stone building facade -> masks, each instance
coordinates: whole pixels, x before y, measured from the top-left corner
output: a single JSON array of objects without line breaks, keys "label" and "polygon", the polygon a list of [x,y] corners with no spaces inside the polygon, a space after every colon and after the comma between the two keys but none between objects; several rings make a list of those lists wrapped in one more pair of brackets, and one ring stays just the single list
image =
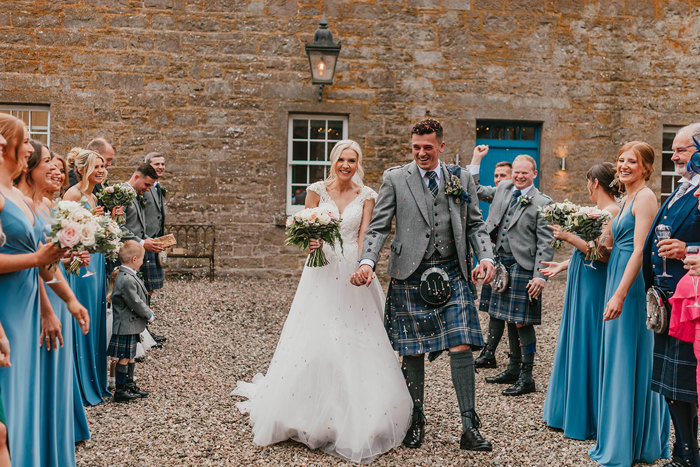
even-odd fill
[{"label": "stone building facade", "polygon": [[[465,163],[476,141],[478,122],[532,123],[538,127],[539,187],[554,198],[585,202],[585,172],[595,161],[614,160],[620,144],[633,139],[647,140],[660,152],[673,127],[700,120],[700,21],[700,4],[693,0],[35,0],[0,1],[0,108],[50,110],[49,136],[52,149],[63,153],[99,134],[112,137],[118,150],[112,177],[124,179],[147,152],[157,150],[168,154],[169,220],[217,224],[217,272],[239,274],[295,274],[302,262],[298,251],[284,245],[283,222],[290,209],[295,114],[313,128],[314,119],[342,123],[342,135],[359,141],[365,152],[366,183],[378,189],[383,169],[410,160],[410,125],[428,114],[444,122],[447,160]],[[342,41],[334,85],[324,88],[322,101],[317,101],[318,87],[312,85],[303,41],[311,41],[323,12],[336,39]],[[306,175],[310,182],[321,172],[310,170]],[[566,156],[566,170],[561,170],[561,156]],[[661,190],[658,172],[652,182]]]}]

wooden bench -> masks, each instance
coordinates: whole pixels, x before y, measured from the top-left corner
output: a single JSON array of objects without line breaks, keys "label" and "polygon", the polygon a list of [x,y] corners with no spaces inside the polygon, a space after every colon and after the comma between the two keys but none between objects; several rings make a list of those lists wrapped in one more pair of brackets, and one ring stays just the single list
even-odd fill
[{"label": "wooden bench", "polygon": [[208,224],[168,224],[165,229],[166,233],[170,233],[174,235],[177,241],[176,245],[168,250],[168,258],[196,258],[209,259],[209,279],[213,282],[215,262],[214,258],[216,235],[216,231],[214,225]]}]

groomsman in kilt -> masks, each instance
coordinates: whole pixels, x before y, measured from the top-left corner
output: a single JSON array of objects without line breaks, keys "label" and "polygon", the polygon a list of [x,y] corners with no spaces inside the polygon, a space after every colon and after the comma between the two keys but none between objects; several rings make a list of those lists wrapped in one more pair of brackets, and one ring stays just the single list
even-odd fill
[{"label": "groomsman in kilt", "polygon": [[507,322],[510,348],[509,365],[505,371],[494,377],[485,379],[490,383],[513,384],[503,391],[503,395],[516,396],[534,392],[536,388],[532,374],[536,349],[535,325],[541,324],[541,304],[540,295],[546,284],[546,279],[538,268],[542,261],[551,261],[554,253],[552,246],[553,233],[537,209],[553,202],[532,184],[537,175],[536,161],[528,155],[518,155],[513,162],[512,180],[501,181],[497,187],[478,185],[478,174],[481,159],[488,151],[475,151],[469,170],[476,177],[478,198],[491,204],[486,225],[494,246],[497,262],[508,270],[508,286],[502,293],[492,288],[488,309],[490,318],[488,339],[485,351],[486,357],[493,359],[493,354]]},{"label": "groomsman in kilt", "polygon": [[122,241],[134,240],[141,244],[147,251],[156,254],[164,249],[147,234],[148,230],[145,212],[146,200],[145,202],[144,194],[149,191],[158,179],[158,175],[155,169],[149,164],[143,163],[134,172],[128,182],[135,190],[137,194],[136,199],[129,205],[125,207],[125,225],[121,226],[124,233]]},{"label": "groomsman in kilt", "polygon": [[[145,233],[147,237],[156,238],[164,235],[165,215],[165,189],[161,186],[160,181],[156,181],[150,189],[143,194],[145,205],[143,209],[146,226],[145,227]],[[141,269],[148,294],[149,307],[153,291],[163,288],[163,270],[158,258],[158,254],[147,250],[145,255],[144,263]],[[165,171],[165,156],[157,152],[151,152],[145,156],[145,162],[153,167],[159,179],[161,178]]]},{"label": "groomsman in kilt", "polygon": [[[687,171],[686,164],[694,153],[700,150],[692,139],[700,140],[700,122],[679,129],[672,144],[673,153],[672,158],[676,173],[682,177],[677,187],[658,212],[645,243],[643,259],[643,273],[646,289],[657,286],[668,297],[672,296],[677,285],[686,272],[682,261],[686,255],[686,246],[691,245],[700,245],[700,215],[694,195],[700,183],[700,175]],[[672,461],[667,466],[679,467],[686,466],[700,467],[700,457],[698,453],[698,402],[696,379],[696,360],[692,344],[668,335],[668,330],[662,333],[655,333],[651,389],[665,396],[674,426],[675,440]],[[655,234],[656,227],[662,224],[670,226],[672,238],[659,242]],[[666,272],[670,277],[662,277],[664,257],[666,261]]]},{"label": "groomsman in kilt", "polygon": [[[386,170],[372,218],[364,238],[360,266],[350,280],[355,286],[368,285],[372,280],[381,249],[391,232],[393,219],[397,224],[391,248],[388,271],[391,278],[385,310],[385,324],[392,346],[402,357],[402,365],[408,388],[414,402],[413,421],[404,440],[406,446],[417,449],[422,443],[425,421],[423,413],[424,379],[424,354],[429,352],[431,361],[445,350],[449,350],[452,380],[456,391],[463,428],[460,444],[461,449],[489,451],[493,448],[478,432],[480,422],[475,409],[474,363],[472,349],[483,346],[480,326],[469,281],[482,275],[487,283],[493,276],[492,251],[478,205],[475,184],[470,174],[458,167],[445,165],[439,158],[445,147],[442,125],[432,118],[416,123],[411,132],[413,163]],[[480,263],[470,274],[467,262],[473,248]]]}]

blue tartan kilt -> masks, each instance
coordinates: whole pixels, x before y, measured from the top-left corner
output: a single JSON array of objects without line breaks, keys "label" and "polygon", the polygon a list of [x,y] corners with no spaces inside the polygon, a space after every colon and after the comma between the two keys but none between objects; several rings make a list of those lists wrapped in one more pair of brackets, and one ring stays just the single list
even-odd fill
[{"label": "blue tartan kilt", "polygon": [[533,277],[533,271],[524,269],[515,261],[514,257],[510,256],[500,255],[497,259],[508,269],[509,275],[509,284],[507,290],[501,294],[491,290],[488,312],[490,316],[510,323],[537,325],[541,324],[541,300],[530,300],[527,289],[527,284]]},{"label": "blue tartan kilt", "polygon": [[150,251],[145,251],[144,261],[140,270],[142,273],[145,286],[148,291],[156,290],[163,288],[163,272],[162,267],[158,264],[157,254]]},{"label": "blue tartan kilt", "polygon": [[698,399],[697,392],[696,369],[697,363],[692,343],[682,341],[667,334],[654,334],[653,366],[652,373],[651,389],[673,400],[695,403]]},{"label": "blue tartan kilt", "polygon": [[107,351],[107,356],[119,359],[130,359],[135,357],[137,348],[137,344],[139,341],[139,334],[132,334],[128,335],[112,335],[110,341]]},{"label": "blue tartan kilt", "polygon": [[[469,345],[476,349],[484,345],[475,304],[468,282],[463,278],[457,260],[430,260],[421,263],[417,270],[406,280],[392,279],[390,283],[385,310],[385,327],[392,346],[401,356],[440,352],[459,345]],[[441,267],[448,275],[453,294],[446,303],[438,307],[428,306],[421,298],[419,292],[420,279],[423,272],[432,267]]]}]

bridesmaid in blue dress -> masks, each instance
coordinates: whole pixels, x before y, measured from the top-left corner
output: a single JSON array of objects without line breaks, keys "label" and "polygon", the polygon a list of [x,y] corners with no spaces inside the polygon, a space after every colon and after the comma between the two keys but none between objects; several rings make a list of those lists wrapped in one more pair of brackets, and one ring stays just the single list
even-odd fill
[{"label": "bridesmaid in blue dress", "polygon": [[[107,390],[106,293],[106,282],[105,259],[103,253],[90,254],[90,264],[85,268],[82,276],[69,275],[68,280],[70,285],[79,301],[86,306],[90,314],[91,332],[86,336],[74,331],[75,347],[75,364],[77,383],[84,405],[97,405],[112,394]],[[64,196],[65,200],[79,201],[83,198],[87,199],[85,207],[99,215],[104,215],[104,208],[97,205],[95,196],[92,192],[96,184],[103,182],[106,173],[104,159],[98,154],[89,150],[83,150],[70,155],[68,162],[78,178],[78,183],[69,189]]]},{"label": "bridesmaid in blue dress", "polygon": [[[575,439],[583,440],[595,438],[597,424],[600,347],[605,303],[603,293],[590,293],[605,290],[607,268],[605,262],[597,261],[592,264],[586,264],[585,257],[589,247],[587,242],[569,232],[564,231],[558,226],[552,226],[555,237],[572,244],[575,248],[570,261],[564,263],[542,262],[547,268],[542,271],[546,276],[551,277],[568,267],[567,286],[553,366],[544,405],[543,420],[551,427],[563,430],[565,436]],[[610,163],[601,163],[592,167],[587,174],[587,188],[590,198],[599,210],[607,210],[614,218],[620,210],[614,199],[620,193],[610,185],[615,176],[615,166]],[[610,238],[610,225],[606,225],[598,243],[603,243]]]},{"label": "bridesmaid in blue dress", "polygon": [[[76,299],[70,288],[64,280],[65,272],[62,262],[59,262],[55,277],[58,282],[46,284],[51,286],[46,289],[49,301],[57,319],[60,323],[63,337],[63,345],[61,349],[50,351],[42,348],[40,352],[41,394],[41,458],[46,465],[73,465],[75,460],[74,410],[72,404],[65,402],[74,400],[74,363],[73,313],[83,325],[84,333],[88,330],[88,312]],[[32,199],[36,216],[34,232],[37,239],[43,239],[50,229],[48,220],[51,215],[50,206],[53,196],[60,186],[56,176],[61,174],[55,164],[51,164],[51,153],[47,147],[36,141],[30,141],[34,150],[28,160],[28,164],[16,186],[27,196]],[[83,406],[79,404],[83,419],[85,417]]]},{"label": "bridesmaid in blue dress", "polygon": [[[33,149],[29,143],[29,134],[21,121],[6,114],[0,114],[0,132],[7,142],[0,168],[0,218],[6,238],[6,244],[0,248],[0,318],[11,346],[11,367],[0,368],[0,386],[2,390],[2,403],[5,409],[12,465],[25,466],[40,465],[40,419],[41,413],[40,396],[40,350],[37,344],[40,339],[40,300],[47,298],[40,280],[38,267],[58,262],[65,252],[52,245],[38,245],[34,231],[34,215],[22,192],[12,186],[12,179],[19,175]],[[60,335],[52,330],[46,340],[47,345],[53,344]]]},{"label": "bridesmaid in blue dress", "polygon": [[669,456],[669,413],[661,395],[651,390],[653,335],[645,326],[646,312],[646,296],[641,271],[643,245],[658,208],[655,194],[644,184],[653,171],[654,151],[648,144],[636,141],[625,144],[619,151],[617,161],[617,175],[626,192],[621,211],[612,223],[613,246],[609,262],[605,295],[606,303],[602,336],[597,443],[589,453],[593,460],[604,466],[629,466],[636,462],[652,463],[660,458]]}]

